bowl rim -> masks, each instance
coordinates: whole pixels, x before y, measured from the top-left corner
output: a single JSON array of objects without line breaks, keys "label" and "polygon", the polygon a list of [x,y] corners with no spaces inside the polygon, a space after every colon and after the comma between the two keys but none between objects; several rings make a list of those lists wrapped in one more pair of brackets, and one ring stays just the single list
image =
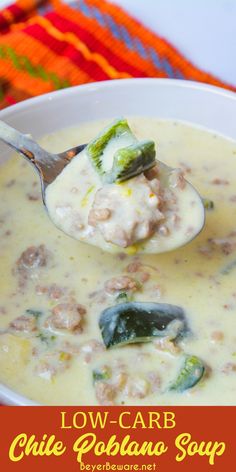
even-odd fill
[{"label": "bowl rim", "polygon": [[217,86],[201,82],[179,79],[157,78],[129,78],[125,79],[117,79],[94,82],[78,85],[50,92],[24,100],[15,104],[0,110],[0,118],[27,108],[33,105],[47,101],[55,100],[69,94],[80,94],[87,91],[96,91],[103,90],[106,88],[114,89],[118,86],[120,87],[130,85],[134,86],[152,84],[158,84],[158,86],[166,86],[171,87],[176,86],[187,89],[203,91],[213,94],[226,97],[236,101],[236,92]]},{"label": "bowl rim", "polygon": [[8,387],[2,383],[0,383],[0,403],[1,401],[3,406],[40,406],[40,404],[39,404],[25,396],[18,393],[9,387]]},{"label": "bowl rim", "polygon": [[[108,80],[78,85],[59,90],[54,91],[24,100],[20,102],[5,108],[0,111],[0,119],[2,119],[20,111],[25,110],[40,103],[56,100],[67,95],[80,94],[91,91],[92,92],[106,89],[108,88],[112,90],[118,87],[137,86],[146,86],[149,84],[155,84],[158,86],[164,86],[171,87],[176,86],[185,89],[190,89],[194,91],[201,91],[227,98],[236,102],[236,92],[213,85],[189,80],[160,78],[130,78],[128,79],[124,79]],[[4,405],[27,406],[39,406],[41,405],[25,396],[18,393],[3,383],[0,383],[0,400]]]}]

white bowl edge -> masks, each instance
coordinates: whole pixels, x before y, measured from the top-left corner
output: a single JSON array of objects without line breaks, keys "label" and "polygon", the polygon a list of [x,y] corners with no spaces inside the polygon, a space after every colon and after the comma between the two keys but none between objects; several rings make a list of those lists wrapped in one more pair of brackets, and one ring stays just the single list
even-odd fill
[{"label": "white bowl edge", "polygon": [[[196,82],[171,79],[139,78],[141,79],[126,79],[100,82],[81,85],[35,97],[6,108],[0,112],[0,119],[4,120],[24,133],[30,133],[36,138],[63,128],[72,126],[81,122],[124,115],[155,116],[160,118],[186,121],[209,129],[236,140],[236,93],[214,86]],[[0,383],[0,400],[3,404],[25,406],[37,405],[37,403],[17,393],[4,385]],[[13,153],[5,145],[1,145],[0,150],[3,160]],[[142,113],[135,112],[142,102]],[[143,93],[139,94],[139,89],[143,89]]]}]

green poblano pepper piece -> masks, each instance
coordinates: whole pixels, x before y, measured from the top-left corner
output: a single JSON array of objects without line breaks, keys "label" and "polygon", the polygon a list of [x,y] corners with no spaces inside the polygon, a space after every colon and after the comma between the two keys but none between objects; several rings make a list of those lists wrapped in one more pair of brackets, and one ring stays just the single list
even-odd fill
[{"label": "green poblano pepper piece", "polygon": [[204,374],[205,370],[205,366],[201,359],[196,356],[187,356],[185,359],[184,365],[175,381],[170,387],[169,389],[175,391],[182,392],[193,387],[200,381]]},{"label": "green poblano pepper piece", "polygon": [[145,140],[130,145],[124,148],[117,150],[114,156],[112,169],[110,173],[105,176],[105,180],[110,183],[115,182],[119,182],[124,181],[141,173],[153,167],[156,163],[155,156],[156,156],[155,145],[154,141],[150,140]]},{"label": "green poblano pepper piece", "polygon": [[127,303],[121,303],[106,309],[101,313],[99,324],[104,344],[108,348],[133,343],[151,342],[155,337],[163,337],[167,336],[174,340],[181,336],[186,335],[189,331],[183,310],[180,307],[168,304],[137,302],[129,302]]},{"label": "green poblano pepper piece", "polygon": [[114,138],[118,138],[122,135],[126,133],[135,139],[130,128],[126,119],[119,119],[114,122],[110,125],[105,128],[96,138],[87,145],[86,149],[87,153],[91,160],[96,170],[101,176],[105,174],[103,167],[102,155],[109,141]]}]

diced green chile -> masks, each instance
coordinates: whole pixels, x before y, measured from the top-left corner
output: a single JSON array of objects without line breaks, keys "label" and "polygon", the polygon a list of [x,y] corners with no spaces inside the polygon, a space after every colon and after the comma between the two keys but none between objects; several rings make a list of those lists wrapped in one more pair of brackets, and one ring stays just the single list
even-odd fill
[{"label": "diced green chile", "polygon": [[39,340],[43,343],[44,343],[48,346],[49,346],[56,341],[56,336],[54,335],[48,335],[42,332],[35,336],[40,339]]},{"label": "diced green chile", "polygon": [[25,314],[28,315],[33,316],[37,319],[44,314],[43,313],[41,310],[31,309],[26,309]]},{"label": "diced green chile", "polygon": [[138,343],[149,342],[156,337],[163,337],[168,336],[172,339],[176,339],[187,334],[189,331],[183,310],[178,306],[167,304],[136,302],[131,302],[127,303],[122,303],[104,310],[101,314],[99,322],[99,326],[105,346],[109,348],[119,345],[123,345],[131,343]]},{"label": "diced green chile", "polygon": [[[148,140],[139,142],[130,129],[127,120],[121,119],[113,123],[102,131],[96,138],[87,145],[86,151],[95,169],[101,177],[103,177],[105,182],[110,183],[123,181],[135,176],[154,166],[156,162],[155,159],[155,142]],[[111,171],[105,172],[103,164],[103,155],[110,140],[115,139],[119,141],[120,138],[124,136],[128,138],[129,146],[121,148],[116,151],[113,157],[113,163]]]},{"label": "diced green chile", "polygon": [[207,198],[202,198],[202,201],[205,209],[208,210],[213,210],[215,206],[213,201]]},{"label": "diced green chile", "polygon": [[117,303],[121,303],[130,302],[131,300],[131,296],[126,292],[122,292],[118,294],[115,300]]},{"label": "diced green chile", "polygon": [[137,175],[153,167],[156,163],[155,156],[156,156],[155,145],[154,141],[148,140],[138,142],[124,148],[117,150],[114,156],[112,171],[105,176],[105,180],[109,183],[117,182],[121,182]]},{"label": "diced green chile", "polygon": [[103,167],[103,163],[102,156],[103,158],[103,153],[109,141],[114,138],[118,138],[122,135],[126,134],[135,140],[135,138],[132,133],[129,127],[128,123],[126,119],[119,119],[108,126],[92,141],[87,145],[86,149],[87,153],[91,160],[96,170],[101,176],[105,174]]},{"label": "diced green chile", "polygon": [[173,390],[175,391],[182,392],[193,387],[200,381],[204,374],[205,370],[205,366],[201,359],[195,356],[187,356],[185,359],[184,365],[179,374],[174,382],[170,387],[169,390]]},{"label": "diced green chile", "polygon": [[97,383],[96,382],[109,380],[111,378],[111,374],[109,370],[107,369],[100,370],[98,369],[94,369],[92,373],[93,379],[93,383]]}]

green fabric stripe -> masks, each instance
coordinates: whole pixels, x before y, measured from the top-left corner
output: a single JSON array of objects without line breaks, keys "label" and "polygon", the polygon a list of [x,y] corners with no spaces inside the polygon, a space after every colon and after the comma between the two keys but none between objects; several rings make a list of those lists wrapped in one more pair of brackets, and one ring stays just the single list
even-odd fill
[{"label": "green fabric stripe", "polygon": [[44,81],[48,82],[52,82],[55,89],[60,89],[68,87],[72,84],[66,79],[61,79],[57,74],[53,72],[49,72],[41,65],[34,65],[27,56],[18,55],[14,50],[14,49],[9,46],[5,45],[0,45],[0,58],[5,59],[11,60],[11,61],[16,69],[21,70],[28,73],[32,77],[40,78]]}]

